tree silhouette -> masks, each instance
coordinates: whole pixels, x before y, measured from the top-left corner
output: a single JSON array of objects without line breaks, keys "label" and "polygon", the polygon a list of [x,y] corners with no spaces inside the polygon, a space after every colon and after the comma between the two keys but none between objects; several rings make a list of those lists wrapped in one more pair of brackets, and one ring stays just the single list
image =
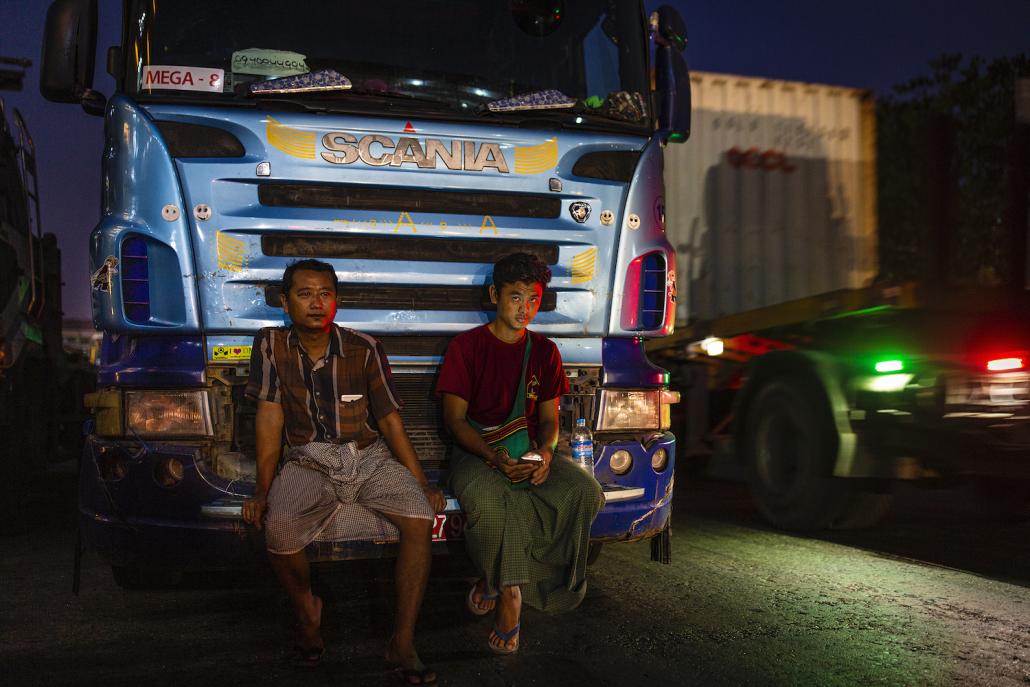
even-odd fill
[{"label": "tree silhouette", "polygon": [[[878,104],[878,185],[880,240],[880,275],[883,280],[914,279],[926,274],[931,253],[929,249],[933,212],[930,203],[948,203],[954,230],[948,241],[946,270],[953,284],[961,285],[997,286],[1009,279],[1009,241],[1005,224],[1006,204],[1009,200],[1009,151],[1016,137],[1014,94],[1016,79],[1030,77],[1030,59],[1025,54],[987,62],[977,57],[966,60],[959,54],[945,54],[930,62],[930,73],[894,87]],[[952,143],[949,156],[934,155],[941,140],[930,135],[934,126],[946,121]],[[933,161],[947,160],[948,193],[931,187]]]}]

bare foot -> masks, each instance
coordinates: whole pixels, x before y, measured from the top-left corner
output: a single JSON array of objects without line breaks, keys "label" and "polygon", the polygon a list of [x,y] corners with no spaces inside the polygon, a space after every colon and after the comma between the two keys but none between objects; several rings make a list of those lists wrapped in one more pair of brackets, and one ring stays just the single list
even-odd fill
[{"label": "bare foot", "polygon": [[323,603],[319,596],[310,594],[309,599],[304,608],[299,611],[299,631],[300,637],[299,646],[306,648],[324,648],[320,632],[320,622]]},{"label": "bare foot", "polygon": [[[506,634],[511,633],[520,624],[521,608],[521,590],[517,585],[501,589],[495,617],[495,628]],[[517,633],[509,639],[505,640],[498,636],[493,629],[489,632],[488,641],[491,647],[496,649],[503,653],[511,653],[517,650],[519,645],[519,634]]]},{"label": "bare foot", "polygon": [[399,667],[403,678],[408,684],[415,685],[431,684],[436,682],[437,677],[434,671],[426,666],[418,656],[413,644],[402,645],[394,635],[388,644],[385,655],[387,661]]}]

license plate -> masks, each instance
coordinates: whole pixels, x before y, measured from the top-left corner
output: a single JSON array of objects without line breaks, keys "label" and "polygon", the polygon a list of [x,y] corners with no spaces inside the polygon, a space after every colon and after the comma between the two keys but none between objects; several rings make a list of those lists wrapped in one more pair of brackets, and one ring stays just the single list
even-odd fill
[{"label": "license plate", "polygon": [[436,515],[432,531],[432,541],[453,541],[463,539],[463,535],[466,519],[465,513],[442,513]]}]

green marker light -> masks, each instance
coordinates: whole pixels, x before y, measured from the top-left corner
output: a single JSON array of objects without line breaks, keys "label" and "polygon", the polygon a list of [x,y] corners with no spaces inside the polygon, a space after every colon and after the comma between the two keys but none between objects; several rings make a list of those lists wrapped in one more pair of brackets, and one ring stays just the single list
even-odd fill
[{"label": "green marker light", "polygon": [[878,373],[886,373],[899,372],[903,370],[904,366],[902,360],[886,360],[875,363],[875,371]]}]

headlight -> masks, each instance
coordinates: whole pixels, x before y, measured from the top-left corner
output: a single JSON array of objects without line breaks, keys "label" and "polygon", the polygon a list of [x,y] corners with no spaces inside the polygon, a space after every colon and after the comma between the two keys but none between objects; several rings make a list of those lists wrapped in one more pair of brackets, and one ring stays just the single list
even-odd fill
[{"label": "headlight", "polygon": [[126,391],[126,420],[130,435],[134,432],[139,435],[186,436],[209,436],[213,434],[213,428],[207,392],[203,390],[196,391]]},{"label": "headlight", "polygon": [[613,473],[618,475],[622,475],[628,472],[632,466],[632,457],[628,450],[621,449],[614,452],[609,460],[609,466]]},{"label": "headlight", "polygon": [[624,390],[602,389],[600,397],[597,431],[612,431],[656,429],[665,430],[671,428],[670,405],[679,401],[679,393],[661,389],[649,390]]}]

